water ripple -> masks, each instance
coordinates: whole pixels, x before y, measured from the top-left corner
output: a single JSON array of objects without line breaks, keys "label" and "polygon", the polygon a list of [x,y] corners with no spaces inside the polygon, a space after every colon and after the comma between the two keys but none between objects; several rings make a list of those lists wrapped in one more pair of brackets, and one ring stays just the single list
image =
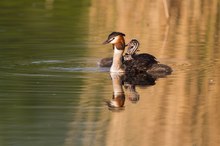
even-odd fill
[{"label": "water ripple", "polygon": [[68,72],[108,72],[109,70],[109,68],[105,68],[93,67],[72,67],[74,68],[70,67],[71,68],[65,67],[49,67],[49,70],[63,71]]},{"label": "water ripple", "polygon": [[64,63],[64,61],[62,60],[40,60],[38,61],[34,61],[30,63],[33,64],[38,64],[51,63]]}]

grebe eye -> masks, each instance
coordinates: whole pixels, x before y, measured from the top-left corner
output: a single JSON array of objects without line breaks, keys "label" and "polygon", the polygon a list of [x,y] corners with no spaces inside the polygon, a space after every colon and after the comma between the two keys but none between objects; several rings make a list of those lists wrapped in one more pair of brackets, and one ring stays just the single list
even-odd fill
[{"label": "grebe eye", "polygon": [[115,38],[114,37],[109,40],[110,42],[114,40]]}]

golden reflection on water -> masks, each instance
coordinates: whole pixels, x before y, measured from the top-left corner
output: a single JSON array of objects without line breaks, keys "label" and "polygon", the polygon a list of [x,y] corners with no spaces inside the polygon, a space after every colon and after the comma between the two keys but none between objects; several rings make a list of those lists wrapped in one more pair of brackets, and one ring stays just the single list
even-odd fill
[{"label": "golden reflection on water", "polygon": [[[118,1],[108,0],[104,1],[100,0],[92,0],[89,16],[90,20],[89,24],[90,34],[96,34],[96,37],[89,38],[92,41],[103,42],[107,35],[112,31],[120,31],[125,33],[127,42],[133,37],[141,41],[140,52],[148,52],[158,57],[161,62],[170,65],[174,70],[173,74],[167,78],[159,79],[155,86],[147,88],[137,88],[137,91],[140,95],[140,100],[136,105],[128,101],[125,102],[125,111],[118,113],[111,113],[108,125],[104,125],[107,130],[105,134],[105,146],[132,146],[136,145],[141,146],[199,146],[204,145],[217,146],[220,142],[220,102],[219,98],[220,92],[220,63],[219,59],[220,29],[220,2],[217,0],[210,1],[206,0],[198,1],[194,1],[188,0],[180,2],[169,1],[168,5],[170,16],[167,20],[164,10],[163,2],[159,0],[155,1],[145,0],[136,1],[128,0],[122,0]],[[100,46],[95,52],[92,48],[90,53],[95,56],[104,57],[102,54],[106,54],[106,57],[112,54],[110,47]],[[106,111],[101,115],[105,119]],[[106,90],[110,88],[111,85],[106,85]]]}]

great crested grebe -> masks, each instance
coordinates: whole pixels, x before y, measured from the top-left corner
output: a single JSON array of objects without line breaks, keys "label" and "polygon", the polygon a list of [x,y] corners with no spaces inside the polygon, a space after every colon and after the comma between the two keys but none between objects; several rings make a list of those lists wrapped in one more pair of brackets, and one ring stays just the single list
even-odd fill
[{"label": "great crested grebe", "polygon": [[113,32],[108,36],[107,40],[102,44],[109,44],[107,43],[113,44],[114,53],[113,56],[113,61],[110,70],[110,72],[123,72],[140,73],[144,73],[144,72],[153,74],[156,73],[162,73],[166,75],[171,74],[172,70],[169,66],[163,64],[159,64],[159,63],[154,56],[146,53],[138,54],[135,53],[139,45],[139,43],[136,39],[132,39],[128,44],[128,50],[129,50],[126,55],[125,53],[124,60],[123,62],[123,54],[126,44],[125,46],[124,34],[120,32]]},{"label": "great crested grebe", "polygon": [[120,32],[112,32],[108,37],[108,39],[104,42],[103,43],[103,44],[107,44],[109,43],[113,44],[113,48],[114,52],[113,56],[113,60],[110,70],[110,72],[125,72],[125,69],[123,63],[122,64],[123,60],[122,59],[124,50],[126,45],[125,44],[124,36],[126,35]]}]

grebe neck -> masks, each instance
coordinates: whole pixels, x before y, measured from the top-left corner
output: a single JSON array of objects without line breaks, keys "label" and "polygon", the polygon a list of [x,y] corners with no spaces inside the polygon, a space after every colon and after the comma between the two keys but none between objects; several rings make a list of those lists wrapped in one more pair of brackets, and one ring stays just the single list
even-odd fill
[{"label": "grebe neck", "polygon": [[118,73],[119,72],[115,73],[110,73],[112,79],[113,91],[113,98],[109,101],[107,101],[108,106],[111,108],[119,108],[124,106],[125,98],[124,89],[123,91],[122,83],[122,79],[123,73]]},{"label": "grebe neck", "polygon": [[114,47],[113,61],[112,65],[110,69],[110,72],[125,72],[124,67],[122,61],[122,60],[124,49],[119,49],[115,46],[117,45],[112,46]]}]

